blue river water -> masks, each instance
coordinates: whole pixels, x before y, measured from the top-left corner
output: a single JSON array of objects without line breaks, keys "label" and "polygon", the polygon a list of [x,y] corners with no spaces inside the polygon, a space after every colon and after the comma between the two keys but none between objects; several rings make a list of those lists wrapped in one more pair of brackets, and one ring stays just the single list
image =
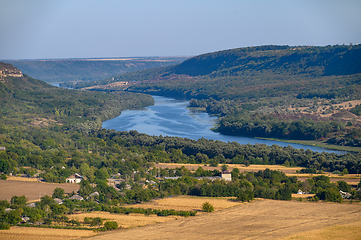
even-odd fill
[{"label": "blue river water", "polygon": [[117,131],[128,131],[133,130],[150,135],[161,136],[175,136],[184,138],[195,139],[203,138],[228,142],[234,141],[243,144],[265,144],[270,146],[276,144],[282,146],[291,146],[298,149],[308,149],[319,152],[331,152],[339,154],[343,154],[346,152],[326,149],[320,147],[297,144],[283,142],[279,141],[258,139],[257,138],[241,137],[224,135],[213,131],[210,129],[216,124],[217,118],[203,112],[194,112],[187,108],[189,102],[158,96],[153,96],[155,101],[155,105],[138,110],[125,110],[117,117],[103,122],[103,128],[109,129],[113,129]]}]

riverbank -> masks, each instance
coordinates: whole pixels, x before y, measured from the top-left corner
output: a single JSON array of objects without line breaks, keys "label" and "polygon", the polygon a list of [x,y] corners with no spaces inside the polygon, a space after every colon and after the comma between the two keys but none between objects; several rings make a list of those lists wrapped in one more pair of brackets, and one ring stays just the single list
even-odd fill
[{"label": "riverbank", "polygon": [[247,137],[223,135],[213,130],[218,118],[203,111],[195,111],[188,108],[188,101],[182,101],[170,98],[158,96],[152,96],[155,102],[155,105],[138,110],[125,110],[117,117],[103,122],[103,128],[108,129],[113,129],[117,131],[126,131],[135,130],[140,133],[144,133],[153,136],[169,136],[185,138],[197,140],[202,138],[210,140],[215,140],[226,142],[237,142],[242,145],[249,144],[253,145],[258,144],[264,144],[269,146],[276,145],[284,147],[290,146],[297,149],[309,149],[316,152],[326,152],[340,154],[345,154],[345,151],[332,150],[314,145],[297,144],[293,143],[287,143],[277,140],[278,141]]},{"label": "riverbank", "polygon": [[300,144],[309,146],[313,146],[317,147],[326,148],[332,150],[345,151],[349,152],[360,153],[361,151],[361,147],[342,146],[329,144],[321,141],[313,140],[289,140],[274,138],[260,138],[258,137],[257,139],[269,140],[276,141],[285,142],[295,144]]}]

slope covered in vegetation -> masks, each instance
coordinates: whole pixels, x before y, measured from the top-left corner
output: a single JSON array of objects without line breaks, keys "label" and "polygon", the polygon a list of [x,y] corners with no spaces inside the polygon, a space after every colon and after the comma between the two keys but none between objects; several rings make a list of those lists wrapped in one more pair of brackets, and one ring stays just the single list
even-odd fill
[{"label": "slope covered in vegetation", "polygon": [[[320,47],[302,46],[295,47],[285,46],[264,46],[235,49],[200,55],[187,60],[180,64],[164,68],[154,69],[122,75],[116,78],[124,82],[129,80],[129,84],[118,86],[113,89],[191,99],[189,106],[203,108],[209,113],[220,116],[220,123],[217,130],[224,134],[306,140],[320,140],[335,144],[353,146],[361,146],[361,140],[358,136],[361,119],[356,115],[358,107],[354,108],[361,96],[361,46],[337,46]],[[88,83],[87,86],[96,84],[99,91],[102,85],[112,83],[111,78],[93,83]],[[80,84],[73,86],[80,88],[84,86]]]}]

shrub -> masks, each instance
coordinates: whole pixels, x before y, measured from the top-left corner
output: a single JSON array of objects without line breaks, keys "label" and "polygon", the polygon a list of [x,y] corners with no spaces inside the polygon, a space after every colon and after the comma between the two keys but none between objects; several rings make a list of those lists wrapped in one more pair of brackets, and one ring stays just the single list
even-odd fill
[{"label": "shrub", "polygon": [[10,224],[9,224],[5,222],[0,222],[0,229],[2,230],[6,230],[10,229]]},{"label": "shrub", "polygon": [[247,202],[245,201],[249,202],[249,201],[254,199],[254,195],[252,190],[248,189],[244,190],[242,189],[238,195],[237,198],[238,201]]},{"label": "shrub", "polygon": [[89,217],[85,217],[84,220],[85,225],[86,224],[90,224],[91,223],[91,219]]},{"label": "shrub", "polygon": [[103,220],[99,217],[95,217],[97,218],[93,218],[90,223],[91,226],[102,225],[103,224]]},{"label": "shrub", "polygon": [[204,204],[203,202],[202,209],[204,212],[210,212],[214,211],[214,207],[208,202],[205,202]]},{"label": "shrub", "polygon": [[118,224],[114,221],[107,221],[106,223],[105,221],[104,228],[107,230],[116,229],[118,228]]},{"label": "shrub", "polygon": [[7,180],[7,178],[6,174],[1,174],[1,178],[0,176],[1,180]]}]

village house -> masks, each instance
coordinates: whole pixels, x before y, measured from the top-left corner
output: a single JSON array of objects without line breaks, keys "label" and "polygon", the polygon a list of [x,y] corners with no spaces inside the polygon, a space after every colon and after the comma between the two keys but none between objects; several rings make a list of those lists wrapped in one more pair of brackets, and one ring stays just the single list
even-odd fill
[{"label": "village house", "polygon": [[226,170],[221,173],[221,178],[227,181],[232,181],[232,177],[230,172]]},{"label": "village house", "polygon": [[72,200],[77,200],[82,201],[84,198],[81,196],[77,194],[75,195],[74,195],[68,199]]},{"label": "village house", "polygon": [[80,183],[84,178],[80,175],[76,173],[72,175],[67,178],[66,177],[66,182],[69,183]]},{"label": "village house", "polygon": [[303,192],[300,188],[297,193],[298,194],[305,194],[305,192]]},{"label": "village house", "polygon": [[54,198],[54,200],[57,204],[61,205],[59,204],[63,204],[63,200],[58,198]]}]

